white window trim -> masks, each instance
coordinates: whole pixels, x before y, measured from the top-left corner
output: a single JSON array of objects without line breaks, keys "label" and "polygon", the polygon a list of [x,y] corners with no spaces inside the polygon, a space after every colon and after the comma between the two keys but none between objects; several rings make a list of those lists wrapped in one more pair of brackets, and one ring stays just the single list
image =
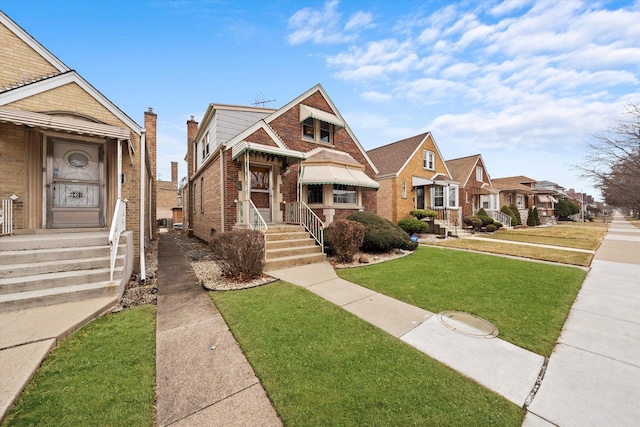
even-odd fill
[{"label": "white window trim", "polygon": [[483,168],[479,166],[477,166],[476,169],[476,181],[481,182],[483,182]]},{"label": "white window trim", "polygon": [[327,142],[321,140],[321,121],[312,117],[314,128],[314,137],[305,136],[304,131],[304,121],[301,122],[301,138],[306,141],[313,142],[318,144],[329,145],[334,145],[334,135],[335,127],[332,123],[327,123],[329,126],[329,141]]},{"label": "white window trim", "polygon": [[435,170],[435,154],[433,151],[427,150],[423,150],[423,169],[428,170]]},{"label": "white window trim", "polygon": [[406,182],[402,182],[401,185],[401,197],[404,199],[408,198],[407,197],[407,186]]}]

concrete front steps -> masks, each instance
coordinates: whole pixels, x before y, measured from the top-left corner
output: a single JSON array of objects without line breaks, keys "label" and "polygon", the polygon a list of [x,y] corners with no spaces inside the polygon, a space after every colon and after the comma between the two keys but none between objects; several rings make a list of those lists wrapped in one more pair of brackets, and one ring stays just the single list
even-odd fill
[{"label": "concrete front steps", "polygon": [[130,232],[123,234],[120,239],[113,282],[110,278],[110,251],[108,243],[108,231],[75,232],[71,230],[64,232],[57,230],[53,233],[43,233],[9,236],[0,238],[0,312],[44,306],[86,299],[107,297],[113,299],[114,304],[118,301],[124,288],[122,284],[128,277],[126,266],[128,261],[127,248],[132,244]]},{"label": "concrete front steps", "polygon": [[325,261],[326,257],[321,248],[310,235],[303,226],[291,225],[272,225],[268,227],[266,237],[266,263],[265,270],[274,270],[291,267],[310,264]]}]

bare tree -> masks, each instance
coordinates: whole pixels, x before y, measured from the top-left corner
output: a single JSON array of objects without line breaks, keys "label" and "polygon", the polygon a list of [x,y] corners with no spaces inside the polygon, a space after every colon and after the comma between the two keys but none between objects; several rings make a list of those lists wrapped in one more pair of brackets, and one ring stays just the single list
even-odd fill
[{"label": "bare tree", "polygon": [[577,165],[582,177],[592,180],[601,191],[605,201],[610,205],[622,208],[632,209],[636,215],[640,215],[640,107],[634,104],[629,104],[626,109],[625,115],[631,116],[629,120],[621,120],[605,132],[594,135],[594,141],[588,145],[588,150],[584,165]]}]

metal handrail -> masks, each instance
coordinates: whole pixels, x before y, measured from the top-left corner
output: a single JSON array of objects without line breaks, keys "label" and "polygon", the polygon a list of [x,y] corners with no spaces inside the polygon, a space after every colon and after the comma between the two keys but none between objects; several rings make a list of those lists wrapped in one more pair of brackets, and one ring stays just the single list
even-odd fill
[{"label": "metal handrail", "polygon": [[324,232],[323,234],[324,224],[316,214],[302,201],[298,201],[296,202],[291,202],[286,204],[285,209],[285,222],[290,223],[303,225],[305,228],[320,246],[323,253],[324,253]]},{"label": "metal handrail", "polygon": [[0,235],[4,235],[6,234],[11,235],[13,232],[13,200],[15,200],[12,197],[8,198],[4,198],[0,199]]},{"label": "metal handrail", "polygon": [[486,213],[492,218],[500,222],[506,227],[511,227],[511,221],[512,221],[511,217],[507,215],[502,212],[495,210],[491,210]]},{"label": "metal handrail", "polygon": [[268,228],[267,224],[250,198],[249,200],[243,201],[238,201],[236,206],[237,212],[237,219],[239,224],[249,226],[251,229],[266,233]]},{"label": "metal handrail", "polygon": [[126,199],[117,199],[113,217],[109,234],[110,258],[110,281],[113,281],[116,259],[118,250],[119,240],[121,233],[126,230],[126,207],[128,200]]}]

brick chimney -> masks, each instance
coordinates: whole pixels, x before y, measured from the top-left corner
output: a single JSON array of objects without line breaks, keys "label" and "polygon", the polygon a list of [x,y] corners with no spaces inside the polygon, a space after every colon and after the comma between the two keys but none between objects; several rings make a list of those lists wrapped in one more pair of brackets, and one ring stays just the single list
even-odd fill
[{"label": "brick chimney", "polygon": [[[195,121],[194,116],[191,116],[187,123],[187,186],[186,184],[187,197],[185,198],[183,193],[183,233],[191,233],[188,231],[192,228],[193,220],[194,194],[193,194],[191,180],[195,171],[196,153],[195,140],[198,130],[198,122]],[[185,228],[185,218],[187,223]]]},{"label": "brick chimney", "polygon": [[148,110],[144,112],[144,127],[146,131],[146,141],[149,152],[149,158],[150,172],[152,176],[152,182],[153,188],[151,188],[151,219],[152,239],[156,239],[158,237],[157,230],[157,190],[155,182],[157,178],[156,164],[157,158],[157,143],[156,138],[157,116],[150,106]]},{"label": "brick chimney", "polygon": [[175,184],[177,189],[178,179],[178,162],[171,162],[171,180],[172,184]]}]

